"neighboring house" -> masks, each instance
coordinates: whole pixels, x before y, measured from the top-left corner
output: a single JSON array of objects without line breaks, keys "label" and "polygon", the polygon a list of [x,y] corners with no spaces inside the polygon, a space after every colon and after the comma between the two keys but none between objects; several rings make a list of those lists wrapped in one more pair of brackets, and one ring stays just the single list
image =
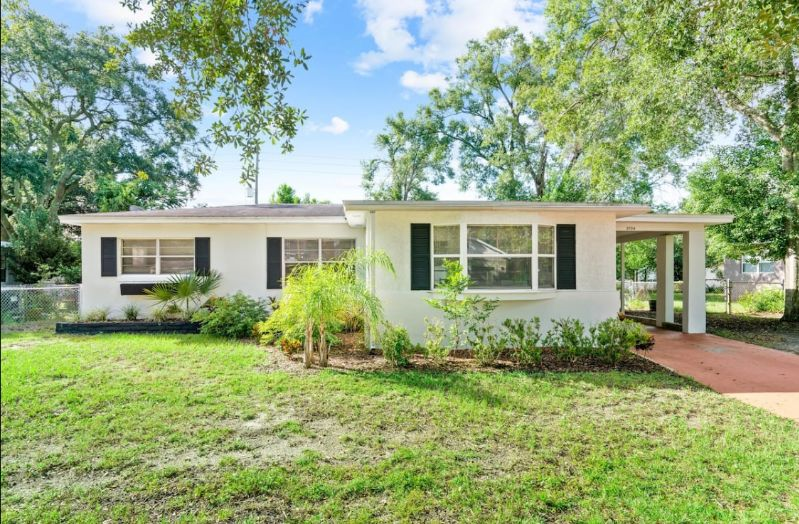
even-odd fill
[{"label": "neighboring house", "polygon": [[739,259],[725,259],[722,267],[721,278],[730,280],[732,291],[732,300],[737,300],[742,294],[762,289],[782,288],[784,282],[785,274],[785,266],[783,260],[775,261],[759,257],[743,257]]},{"label": "neighboring house", "polygon": [[647,206],[610,204],[452,201],[418,202],[346,201],[341,205],[251,205],[165,210],[119,212],[61,216],[61,222],[82,227],[82,261],[81,312],[109,306],[117,313],[128,303],[151,307],[142,291],[178,272],[213,269],[223,274],[220,295],[240,291],[256,297],[279,296],[284,278],[299,264],[324,263],[353,248],[385,250],[396,267],[396,277],[383,270],[366,272],[367,283],[382,301],[387,320],[406,327],[415,341],[422,341],[426,318],[438,313],[424,301],[434,295],[435,281],[442,277],[444,260],[458,259],[474,283],[470,291],[500,300],[493,319],[540,317],[546,329],[553,318],[574,317],[590,324],[614,316],[621,306],[615,283],[615,243],[656,237],[672,247],[672,254],[662,259],[673,266],[673,234],[691,235],[684,270],[696,281],[684,302],[692,309],[682,329],[692,332],[704,332],[704,226],[731,221],[730,216],[654,215]]}]

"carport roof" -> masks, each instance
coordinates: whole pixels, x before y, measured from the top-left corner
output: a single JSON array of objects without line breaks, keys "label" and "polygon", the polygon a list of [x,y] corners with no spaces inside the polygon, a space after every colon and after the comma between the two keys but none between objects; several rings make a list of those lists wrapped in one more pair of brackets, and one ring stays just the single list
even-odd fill
[{"label": "carport roof", "polygon": [[725,224],[733,222],[734,216],[729,214],[716,215],[702,214],[685,214],[679,213],[659,214],[651,213],[624,217],[617,219],[616,235],[617,243],[648,239],[668,234],[679,234],[691,228]]}]

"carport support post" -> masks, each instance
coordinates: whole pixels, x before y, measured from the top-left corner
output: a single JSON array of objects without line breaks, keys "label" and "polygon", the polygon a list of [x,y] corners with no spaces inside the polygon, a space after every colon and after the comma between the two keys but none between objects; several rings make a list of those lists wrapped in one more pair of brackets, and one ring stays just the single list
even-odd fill
[{"label": "carport support post", "polygon": [[620,298],[620,313],[624,314],[625,310],[625,291],[624,287],[625,275],[625,260],[624,256],[625,250],[625,243],[621,241],[620,246],[620,284],[619,288]]},{"label": "carport support post", "polygon": [[660,327],[665,323],[674,323],[674,237],[671,235],[664,235],[657,238],[657,253],[656,257],[657,277],[656,325]]},{"label": "carport support post", "polygon": [[703,225],[687,231],[683,235],[683,286],[682,293],[683,297],[682,330],[686,333],[704,333],[706,328],[705,281],[705,235]]}]

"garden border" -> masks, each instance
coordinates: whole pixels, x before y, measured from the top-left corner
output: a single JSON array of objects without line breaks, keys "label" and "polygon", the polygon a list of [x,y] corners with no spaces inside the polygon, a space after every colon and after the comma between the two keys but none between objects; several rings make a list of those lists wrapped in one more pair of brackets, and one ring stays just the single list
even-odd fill
[{"label": "garden border", "polygon": [[200,323],[188,321],[170,321],[164,322],[142,321],[105,321],[101,322],[62,322],[56,323],[55,332],[61,334],[91,334],[114,333],[144,333],[167,334],[198,334],[201,327]]}]

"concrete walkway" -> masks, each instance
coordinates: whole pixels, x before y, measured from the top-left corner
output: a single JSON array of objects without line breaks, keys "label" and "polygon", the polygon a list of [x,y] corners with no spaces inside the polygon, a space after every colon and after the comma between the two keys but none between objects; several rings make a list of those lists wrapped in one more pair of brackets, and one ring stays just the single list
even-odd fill
[{"label": "concrete walkway", "polygon": [[799,355],[789,353],[707,334],[688,334],[649,327],[655,337],[655,347],[651,350],[637,353],[681,375],[688,376],[718,392],[799,422]]}]

